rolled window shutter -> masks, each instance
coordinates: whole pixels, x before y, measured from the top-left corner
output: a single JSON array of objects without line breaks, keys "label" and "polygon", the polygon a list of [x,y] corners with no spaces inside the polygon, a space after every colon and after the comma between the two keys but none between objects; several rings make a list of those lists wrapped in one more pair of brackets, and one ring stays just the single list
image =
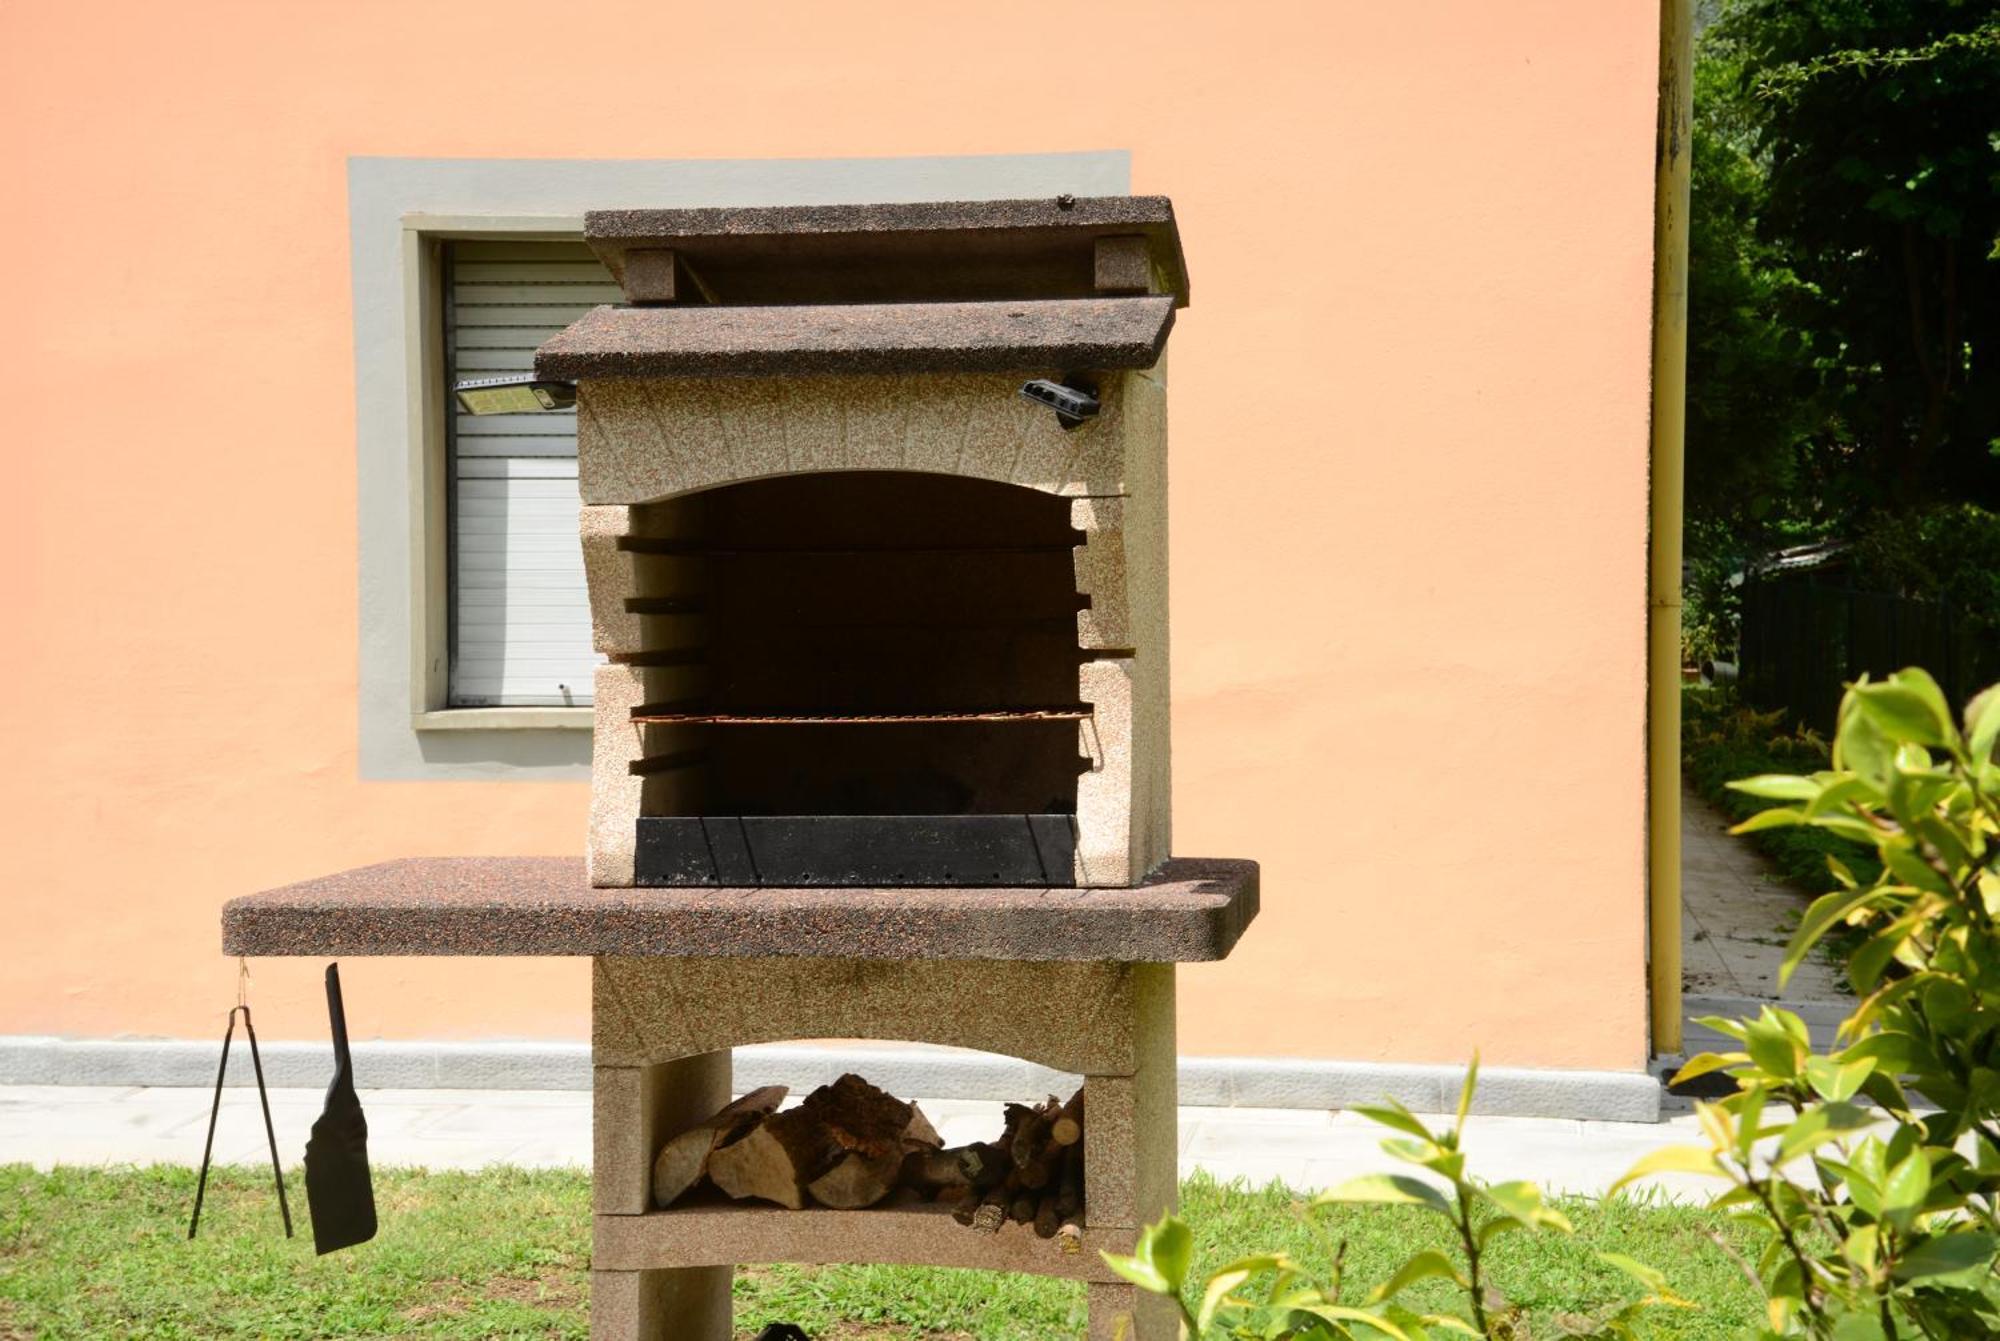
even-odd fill
[{"label": "rolled window shutter", "polygon": [[[583,706],[592,703],[593,669],[602,659],[592,650],[589,610],[579,544],[574,412],[476,417],[460,415],[449,397],[452,480],[450,703],[454,706]],[[528,241],[446,243],[446,340],[448,377],[455,380],[531,370],[534,348],[596,304],[620,301],[620,291],[605,269],[580,242]]]}]

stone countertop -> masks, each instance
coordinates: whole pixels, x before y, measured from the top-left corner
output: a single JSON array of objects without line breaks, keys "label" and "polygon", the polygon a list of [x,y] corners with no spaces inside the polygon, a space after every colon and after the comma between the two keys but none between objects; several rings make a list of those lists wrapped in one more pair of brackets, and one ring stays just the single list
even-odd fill
[{"label": "stone countertop", "polygon": [[879,283],[898,290],[901,298],[990,295],[1088,293],[1092,285],[1092,248],[1099,238],[1142,237],[1156,280],[1153,291],[1172,295],[1176,308],[1189,304],[1189,281],[1172,202],[1161,195],[970,201],[589,211],[585,217],[584,239],[622,284],[628,252],[671,248],[723,303],[810,302],[812,292],[846,291],[850,302]]},{"label": "stone countertop", "polygon": [[928,303],[927,302],[733,307],[598,307],[539,347],[534,363],[538,376],[569,381],[604,378],[979,372],[1150,368],[1157,363],[1173,323],[1173,301],[1163,296]]},{"label": "stone countertop", "polygon": [[1130,888],[712,889],[592,889],[581,857],[401,858],[231,900],[222,910],[223,952],[232,955],[449,955],[735,957],[823,957],[885,960],[988,959],[1034,961],[1198,962],[1225,958],[1258,911],[1258,866],[1248,860],[1175,858],[1143,885]]}]

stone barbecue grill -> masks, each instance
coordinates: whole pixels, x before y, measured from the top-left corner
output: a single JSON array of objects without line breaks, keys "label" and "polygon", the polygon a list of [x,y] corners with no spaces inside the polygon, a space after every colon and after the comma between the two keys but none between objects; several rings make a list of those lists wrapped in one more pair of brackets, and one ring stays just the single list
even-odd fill
[{"label": "stone barbecue grill", "polygon": [[[1189,289],[1170,203],[1161,198],[591,213],[585,237],[624,287],[627,304],[597,308],[540,349],[536,375],[576,386],[581,537],[597,651],[593,785],[586,857],[417,859],[386,863],[231,902],[223,917],[229,954],[573,954],[593,957],[594,1169],[593,1336],[720,1339],[729,1335],[729,1271],[738,1262],[902,1262],[1041,1272],[1089,1281],[1091,1336],[1171,1337],[1175,1321],[1106,1270],[1097,1250],[1128,1251],[1138,1227],[1174,1203],[1175,1159],[1174,963],[1225,957],[1258,906],[1253,862],[1170,858],[1164,346]],[[1002,1052],[1083,1077],[1082,1232],[1059,1245],[1019,1224],[972,1234],[936,1205],[798,1210],[718,1200],[654,1207],[649,1176],[661,1144],[730,1101],[732,1047],[800,1038],[900,1039]]]}]

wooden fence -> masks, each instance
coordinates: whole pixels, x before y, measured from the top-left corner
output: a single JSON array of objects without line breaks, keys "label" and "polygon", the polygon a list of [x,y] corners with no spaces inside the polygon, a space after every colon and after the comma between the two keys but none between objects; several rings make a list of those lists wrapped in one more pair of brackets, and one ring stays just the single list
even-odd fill
[{"label": "wooden fence", "polygon": [[1836,575],[1807,572],[1750,579],[1743,589],[1739,667],[1740,691],[1745,701],[1765,710],[1787,709],[1802,723],[1826,733],[1832,732],[1844,684],[1865,672],[1876,677],[1911,665],[1929,670],[1956,708],[2000,676],[2000,610],[1977,619],[1938,603],[1853,588]]}]

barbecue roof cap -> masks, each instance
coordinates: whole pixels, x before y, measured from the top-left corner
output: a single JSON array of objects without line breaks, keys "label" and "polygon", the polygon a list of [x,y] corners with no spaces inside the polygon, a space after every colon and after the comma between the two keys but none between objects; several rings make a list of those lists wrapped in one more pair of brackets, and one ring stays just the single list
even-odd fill
[{"label": "barbecue roof cap", "polygon": [[1171,294],[1177,308],[1188,303],[1188,279],[1171,201],[1163,196],[1062,197],[1020,200],[591,211],[585,217],[585,239],[635,302],[686,302],[727,305],[1072,298],[1120,291]]}]

